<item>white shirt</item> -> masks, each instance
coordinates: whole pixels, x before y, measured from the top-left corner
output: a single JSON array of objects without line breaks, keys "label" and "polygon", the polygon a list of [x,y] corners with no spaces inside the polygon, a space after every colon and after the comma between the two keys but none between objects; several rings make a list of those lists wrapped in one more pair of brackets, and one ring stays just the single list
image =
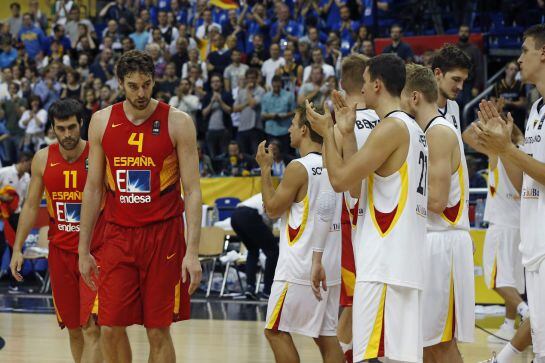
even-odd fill
[{"label": "white shirt", "polygon": [[[324,75],[324,80],[328,78],[330,76],[335,76],[335,69],[331,65],[324,63],[323,62],[322,67]],[[307,82],[310,76],[312,69],[312,65],[311,65],[304,67],[303,78],[303,83]]]},{"label": "white shirt", "polygon": [[208,24],[203,24],[198,27],[195,34],[197,38],[202,39],[207,38],[207,32],[206,30],[211,26],[215,26],[219,29],[219,33],[221,33],[222,29],[221,25],[213,22],[214,23]]},{"label": "white shirt", "polygon": [[27,193],[30,181],[30,176],[28,173],[24,173],[20,178],[15,166],[16,165],[11,165],[11,166],[0,168],[0,188],[10,185],[14,188],[19,196],[19,205],[15,213],[20,213],[23,204]]},{"label": "white shirt", "polygon": [[[40,109],[37,114],[36,114],[31,118],[31,110],[26,110],[21,117],[19,121],[19,128],[24,129],[27,134],[33,134],[43,132],[45,127],[45,124],[47,120],[48,113],[44,109]],[[25,122],[30,119],[30,121],[26,126],[22,123]]]},{"label": "white shirt", "polygon": [[271,87],[272,79],[278,67],[285,65],[285,61],[283,57],[281,57],[276,60],[274,60],[270,58],[263,63],[261,71],[264,77],[265,76],[266,78],[266,85],[267,87]]}]

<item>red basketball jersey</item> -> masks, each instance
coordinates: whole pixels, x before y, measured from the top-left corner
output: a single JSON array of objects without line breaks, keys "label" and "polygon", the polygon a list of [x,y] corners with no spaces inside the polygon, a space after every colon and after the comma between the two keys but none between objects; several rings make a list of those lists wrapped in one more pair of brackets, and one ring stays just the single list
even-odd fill
[{"label": "red basketball jersey", "polygon": [[106,204],[104,212],[107,221],[121,226],[134,227],[145,225],[182,215],[184,208],[181,192],[178,158],[173,144],[169,135],[168,120],[170,106],[160,101],[153,113],[141,125],[135,125],[126,117],[123,107],[123,101],[112,106],[111,113],[102,140],[102,145],[106,158],[107,165],[106,170],[108,190]]},{"label": "red basketball jersey", "polygon": [[77,160],[70,163],[64,159],[59,150],[59,144],[54,144],[49,145],[47,163],[44,172],[43,181],[48,212],[50,217],[49,230],[48,236],[50,243],[61,249],[69,251],[74,253],[78,253],[78,245],[80,226],[80,216],[82,197],[87,175],[87,162],[89,150],[89,145],[87,142],[84,150]]}]

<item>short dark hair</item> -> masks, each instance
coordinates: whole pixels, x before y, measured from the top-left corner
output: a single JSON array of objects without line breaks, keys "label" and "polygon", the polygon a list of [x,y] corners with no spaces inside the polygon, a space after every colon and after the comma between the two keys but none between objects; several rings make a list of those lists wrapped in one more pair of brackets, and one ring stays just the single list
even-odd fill
[{"label": "short dark hair", "polygon": [[122,83],[124,79],[127,75],[133,73],[142,73],[148,75],[153,79],[155,78],[155,67],[154,62],[150,55],[142,51],[138,50],[130,50],[132,51],[125,52],[118,61],[116,67],[116,75]]},{"label": "short dark hair", "polygon": [[[298,123],[301,128],[304,124],[309,129],[310,133],[310,137],[312,141],[321,144],[323,144],[323,139],[312,127],[310,122],[307,118],[306,113],[306,103],[302,103],[297,106],[296,110],[296,114],[300,115],[299,116],[299,120]],[[322,109],[316,108],[315,109],[318,113],[323,113]]]},{"label": "short dark hair", "polygon": [[26,151],[22,151],[19,155],[18,159],[18,163],[20,163],[30,161],[33,159],[34,154],[30,152]]},{"label": "short dark hair", "polygon": [[66,99],[59,100],[53,103],[50,107],[48,111],[48,116],[50,121],[53,126],[55,125],[55,120],[66,120],[73,116],[75,116],[78,122],[81,124],[83,119],[83,107],[81,103],[77,100],[73,98],[64,98]]},{"label": "short dark hair", "polygon": [[278,82],[282,82],[282,77],[279,75],[274,75],[272,78],[271,83]]},{"label": "short dark hair", "polygon": [[252,76],[258,77],[259,73],[259,71],[255,68],[250,68],[245,72],[245,76],[247,77],[250,76],[254,75]]},{"label": "short dark hair", "polygon": [[443,74],[456,69],[460,69],[471,70],[472,66],[471,60],[461,49],[456,46],[452,44],[446,44],[432,56],[431,63],[432,70],[440,69]]},{"label": "short dark hair", "polygon": [[20,10],[21,9],[21,5],[17,2],[14,2],[10,4],[10,9],[14,8],[14,7]]},{"label": "short dark hair", "polygon": [[536,49],[542,48],[545,44],[545,24],[539,24],[533,26],[529,28],[525,31],[523,36],[524,38],[525,39],[529,37],[533,38],[535,42]]},{"label": "short dark hair", "polygon": [[32,94],[29,98],[29,103],[31,106],[32,102],[37,101],[39,102],[39,107],[43,106],[42,105],[42,101],[40,97],[34,94]]},{"label": "short dark hair", "polygon": [[402,91],[405,85],[406,75],[406,70],[404,61],[400,57],[395,54],[381,54],[368,60],[367,67],[371,81],[378,79],[382,81],[388,93],[396,97],[400,97]]}]

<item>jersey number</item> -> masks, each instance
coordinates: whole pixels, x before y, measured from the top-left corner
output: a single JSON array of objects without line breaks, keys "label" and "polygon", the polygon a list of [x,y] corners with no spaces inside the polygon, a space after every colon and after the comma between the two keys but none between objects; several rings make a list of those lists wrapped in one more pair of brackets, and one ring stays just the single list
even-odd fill
[{"label": "jersey number", "polygon": [[[63,173],[65,177],[65,187],[66,189],[73,188],[77,188],[77,171],[75,170],[64,170]],[[69,182],[71,181],[72,183]]]},{"label": "jersey number", "polygon": [[144,134],[142,133],[131,133],[131,135],[128,141],[128,144],[133,146],[137,146],[138,148],[138,152],[141,153],[142,153],[143,145]]},{"label": "jersey number", "polygon": [[417,193],[418,193],[425,196],[426,195],[427,185],[426,186],[427,178],[426,179],[427,171],[427,156],[423,153],[425,152],[421,151],[419,157],[419,165],[421,165],[421,172],[419,184],[417,189]]}]

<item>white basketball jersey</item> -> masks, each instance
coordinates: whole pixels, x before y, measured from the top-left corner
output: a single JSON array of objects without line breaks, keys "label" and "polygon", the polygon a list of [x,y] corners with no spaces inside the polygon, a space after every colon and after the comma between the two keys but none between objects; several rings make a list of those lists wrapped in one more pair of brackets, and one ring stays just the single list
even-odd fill
[{"label": "white basketball jersey", "polygon": [[455,173],[451,175],[449,195],[446,208],[440,215],[430,211],[429,212],[427,227],[427,231],[470,230],[470,226],[468,214],[469,202],[469,180],[467,166],[462,138],[454,126],[442,116],[438,116],[431,121],[425,132],[436,126],[441,125],[449,128],[456,135],[460,152],[460,163],[458,168]]},{"label": "white basketball jersey", "polygon": [[316,153],[310,153],[303,157],[292,161],[302,164],[307,171],[308,181],[307,193],[303,200],[292,204],[288,211],[282,216],[280,226],[280,251],[274,279],[277,280],[309,285],[313,250],[323,250],[322,263],[325,269],[328,286],[341,283],[341,230],[340,225],[342,196],[334,191],[329,181],[327,170],[323,166],[323,160],[321,155]]},{"label": "white basketball jersey", "polygon": [[457,133],[461,138],[461,130],[460,113],[459,106],[456,101],[447,99],[446,107],[437,109],[441,115],[455,127]]},{"label": "white basketball jersey", "polygon": [[488,170],[488,190],[484,215],[484,220],[494,224],[516,228],[520,228],[520,195],[511,182],[503,165],[499,157],[495,168],[491,169],[490,163]]},{"label": "white basketball jersey", "polygon": [[[541,184],[526,174],[524,174],[521,198],[521,237],[520,252],[521,250],[524,265],[528,270],[532,271],[538,268],[540,263],[545,257],[545,186]],[[525,152],[541,163],[545,163],[545,108],[543,105],[543,99],[541,98],[534,103],[531,109],[528,120],[525,133],[525,142],[523,148]]]},{"label": "white basketball jersey", "polygon": [[360,246],[355,251],[357,281],[365,281],[378,282],[414,288],[423,288],[423,252],[426,235],[427,203],[427,167],[428,153],[425,135],[414,119],[404,112],[395,111],[386,116],[400,119],[405,125],[409,134],[409,146],[406,160],[399,170],[385,178],[374,173],[368,177],[366,210],[362,228],[357,229],[357,242]]}]

